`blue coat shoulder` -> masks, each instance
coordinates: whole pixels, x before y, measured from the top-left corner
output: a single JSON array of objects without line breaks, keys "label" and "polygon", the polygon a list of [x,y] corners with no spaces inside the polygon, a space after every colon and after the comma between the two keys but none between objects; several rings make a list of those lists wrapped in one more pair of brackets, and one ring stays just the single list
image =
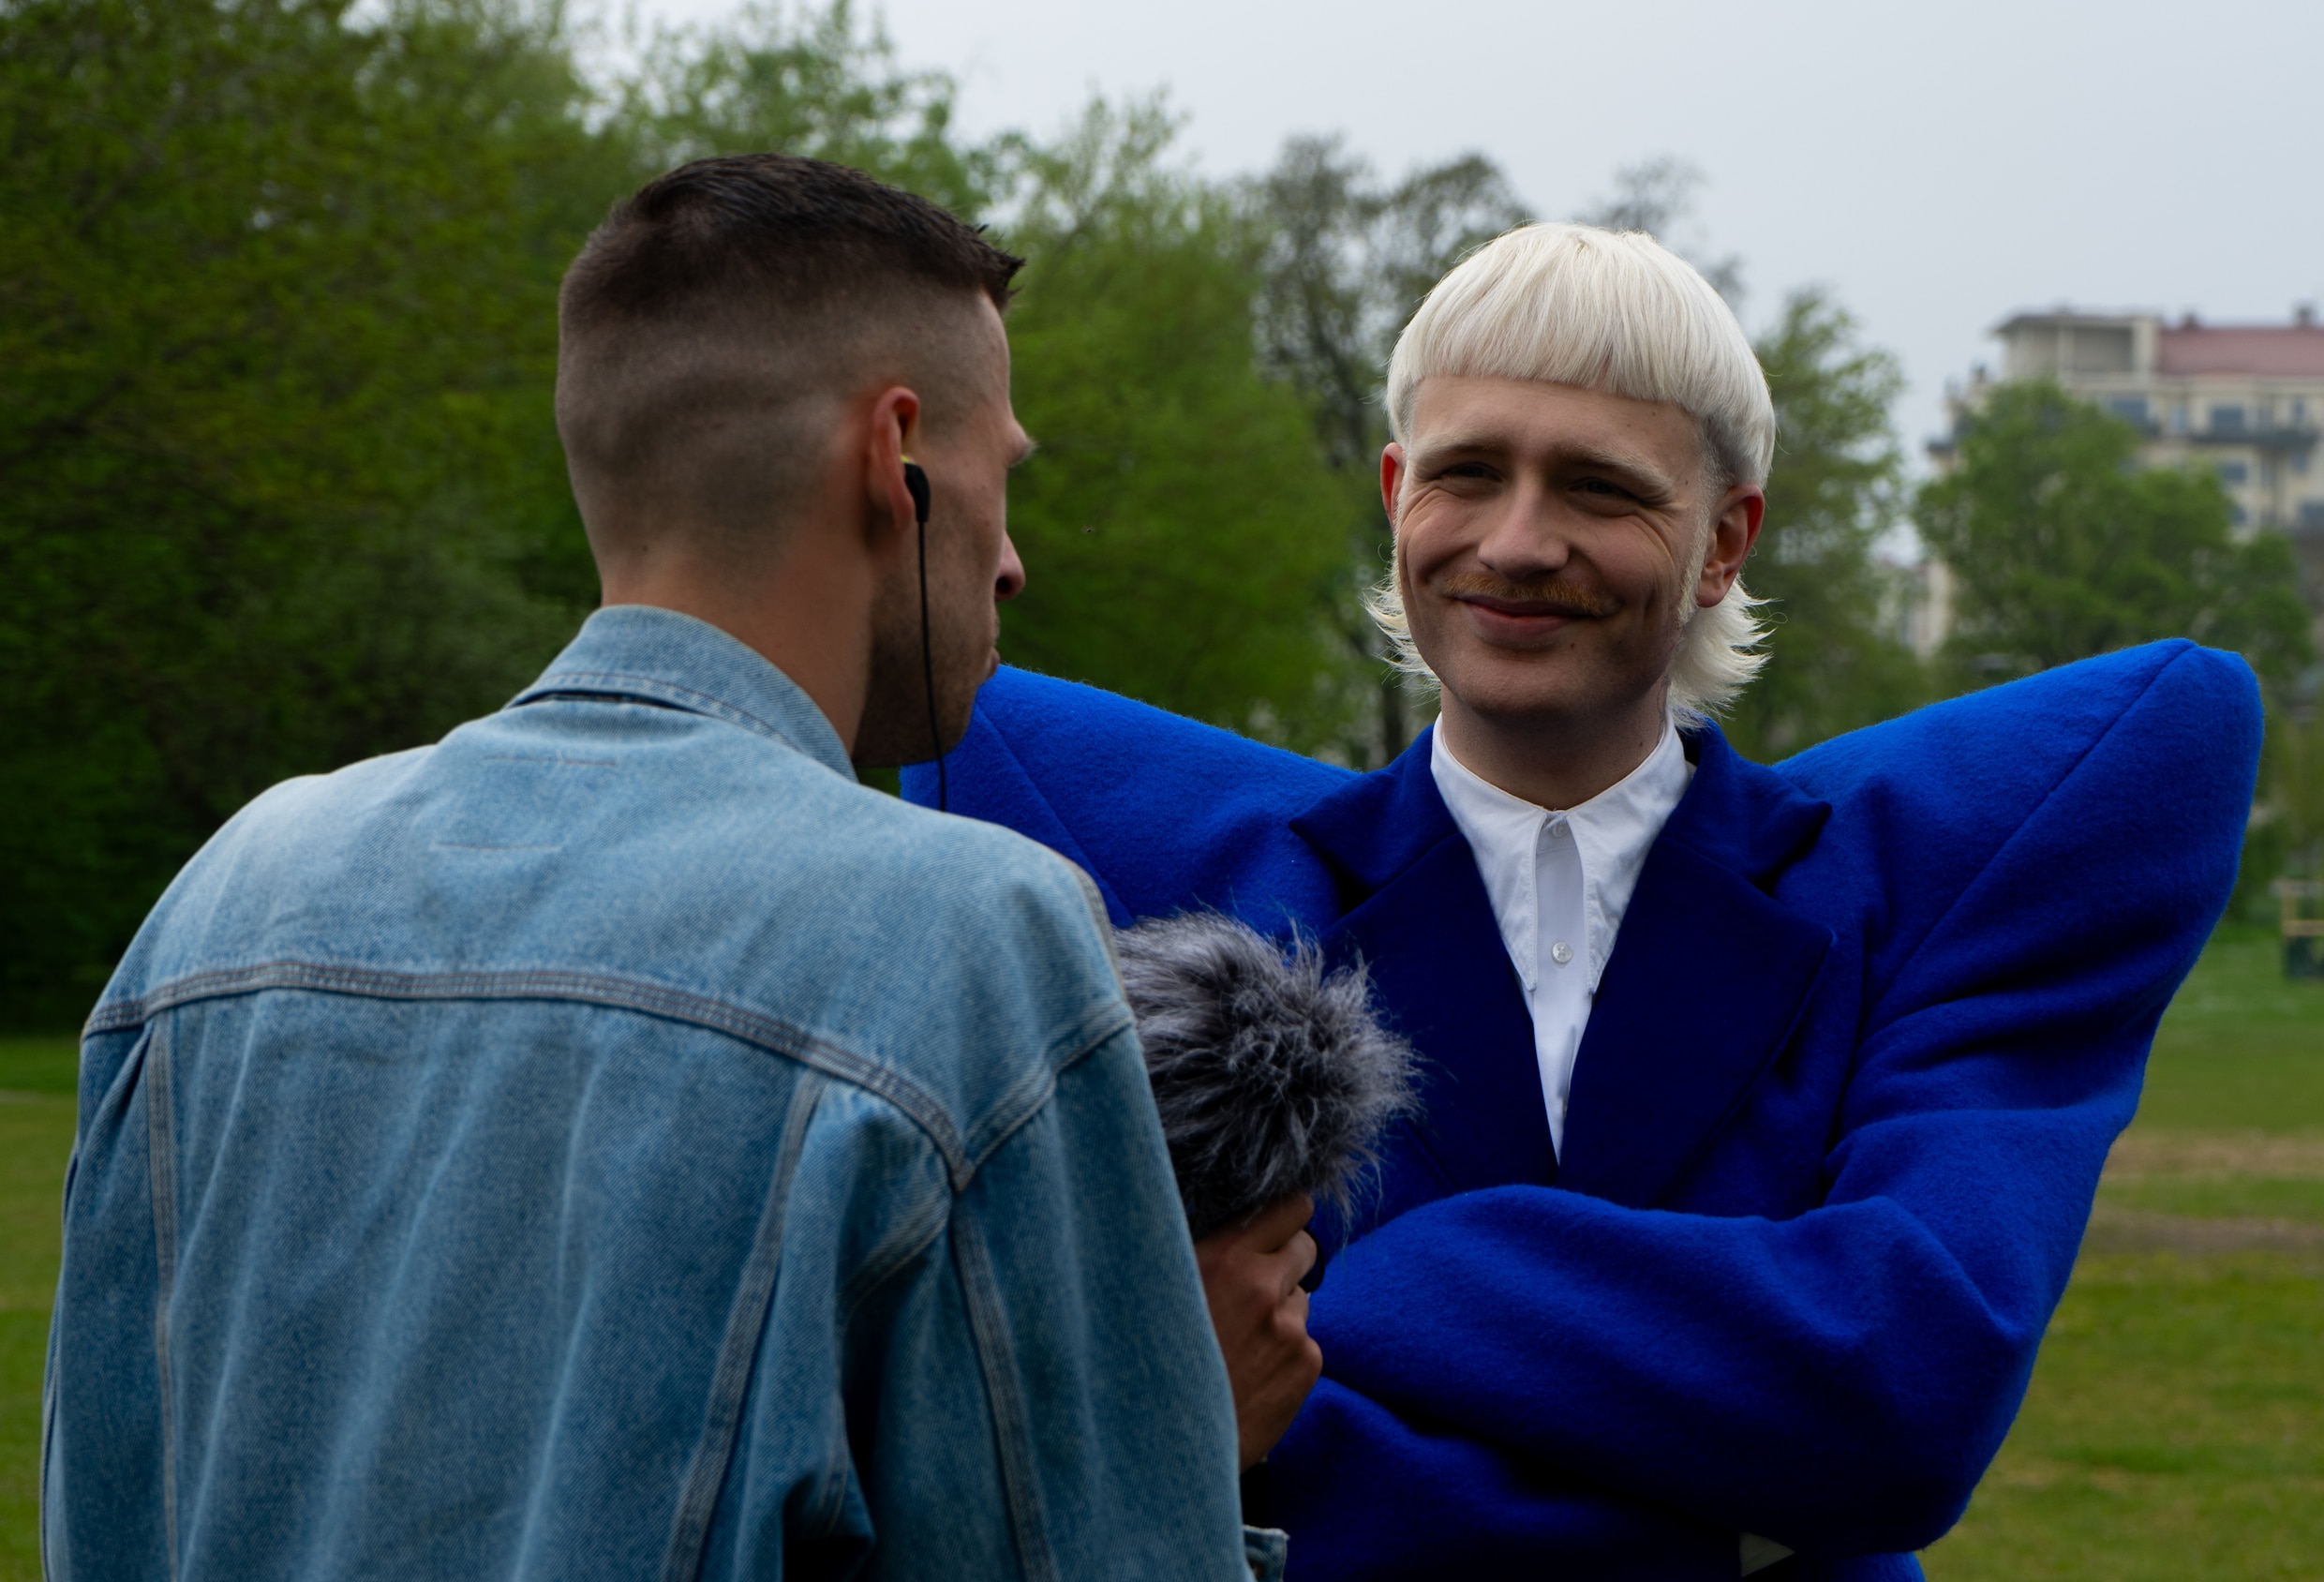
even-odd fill
[{"label": "blue coat shoulder", "polygon": [[[2240,657],[2176,640],[2143,645],[1942,703],[1830,741],[1776,766],[1772,773],[1836,812],[1831,833],[1888,872],[1985,860],[2034,807],[2067,789],[2077,820],[2132,831],[2203,830],[2213,851],[2231,848],[2251,793],[2261,722],[2256,683]],[[1331,867],[1290,826],[1320,802],[1363,796],[1359,775],[1092,687],[1004,666],[982,689],[968,735],[947,758],[949,811],[1012,828],[1063,853],[1094,875],[1116,924],[1196,905],[1216,906],[1273,933],[1289,923],[1318,931],[1338,916],[1344,902]],[[932,763],[904,770],[906,799],[934,806],[939,784]],[[2095,754],[2106,774],[2075,774]]]},{"label": "blue coat shoulder", "polygon": [[2019,817],[2087,754],[2105,746],[2125,767],[2168,768],[2168,782],[2129,778],[2109,788],[2150,816],[2226,795],[2248,798],[2262,724],[2257,686],[2247,664],[2236,655],[2173,639],[2123,649],[1922,709],[1899,719],[1835,739],[1778,765],[1776,769],[1810,795],[1827,800],[1895,799],[1944,826],[1959,821],[1945,811],[2004,806]]},{"label": "blue coat shoulder", "polygon": [[[1425,1112],[1387,1142],[1378,1224],[1342,1252],[1312,1311],[1327,1377],[1274,1457],[1280,1515],[1316,1582],[1511,1573],[1538,1561],[1577,1575],[1733,1575],[1735,1531],[1758,1531],[1811,1556],[1810,1574],[1858,1582],[1915,1575],[1909,1555],[1953,1521],[2006,1428],[2068,1271],[2108,1144],[2130,1115],[2155,1022],[2227,898],[2256,771],[2260,715],[2254,679],[2236,657],[2177,642],[2146,645],[1927,708],[1765,769],[1737,760],[1713,728],[1695,735],[1696,778],[1647,858],[1577,1057],[1565,1157],[1549,1150],[1530,1023],[1473,861],[1433,788],[1424,748],[1369,776],[1316,764],[1089,689],[1005,671],[989,685],[949,773],[953,811],[1009,823],[1095,873],[1118,922],[1207,902],[1270,928],[1286,914],[1370,962],[1382,1005],[1431,1062]],[[935,775],[915,770],[906,793],[932,800]]]},{"label": "blue coat shoulder", "polygon": [[[1334,888],[1327,870],[1288,828],[1290,820],[1323,796],[1356,778],[1354,773],[1087,686],[1003,666],[980,692],[968,735],[946,758],[949,812],[1010,827],[1058,850],[1094,875],[1116,925],[1196,905],[1215,906],[1272,933],[1289,921],[1314,927],[1334,911]],[[909,767],[902,776],[906,799],[933,806],[939,792],[935,767]]]}]

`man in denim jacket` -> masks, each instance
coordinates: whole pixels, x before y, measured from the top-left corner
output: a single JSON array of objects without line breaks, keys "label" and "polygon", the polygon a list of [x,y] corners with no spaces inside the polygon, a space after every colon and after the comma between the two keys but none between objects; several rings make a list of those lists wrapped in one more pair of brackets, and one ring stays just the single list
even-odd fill
[{"label": "man in denim jacket", "polygon": [[425,748],[276,787],[239,814],[175,880],[88,1022],[45,1412],[44,1550],[51,1578],[913,1576],[1235,1577],[1280,1564],[1280,1547],[1239,1533],[1236,1474],[1288,1422],[1317,1366],[1296,1284],[1314,1258],[1301,1205],[1203,1247],[1223,1365],[1094,890],[1065,860],[997,828],[931,814],[859,786],[852,764],[897,763],[959,739],[1020,569],[1004,530],[1005,475],[1028,446],[1009,410],[1002,308],[1016,262],[936,208],[833,166],[762,156],[698,163],[656,181],[614,213],[566,278],[558,416],[608,605],[511,707]]}]

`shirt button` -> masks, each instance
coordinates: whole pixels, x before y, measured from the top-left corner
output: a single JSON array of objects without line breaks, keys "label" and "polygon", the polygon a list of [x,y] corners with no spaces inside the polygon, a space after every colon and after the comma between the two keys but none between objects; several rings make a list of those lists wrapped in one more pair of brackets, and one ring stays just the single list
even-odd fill
[{"label": "shirt button", "polygon": [[1557,966],[1564,966],[1572,961],[1573,952],[1570,945],[1561,940],[1553,943],[1549,952],[1552,960]]},{"label": "shirt button", "polygon": [[1570,834],[1569,826],[1562,820],[1554,820],[1548,826],[1548,832],[1551,837],[1557,839],[1568,838]]}]

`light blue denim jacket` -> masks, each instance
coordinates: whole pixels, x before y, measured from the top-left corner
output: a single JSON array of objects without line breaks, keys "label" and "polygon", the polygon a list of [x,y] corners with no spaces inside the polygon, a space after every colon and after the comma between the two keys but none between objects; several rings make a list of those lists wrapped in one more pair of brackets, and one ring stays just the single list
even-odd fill
[{"label": "light blue denim jacket", "polygon": [[848,1575],[952,1578],[1248,1578],[1237,1512],[1233,1411],[1131,1027],[1087,880],[1045,849],[994,827],[930,813],[858,785],[828,722],[778,669],[723,632],[664,610],[600,611],[534,688],[437,745],[275,787],[238,815],[178,877],[142,931],[87,1027],[44,1412],[44,1547],[52,1579],[658,1578]]}]

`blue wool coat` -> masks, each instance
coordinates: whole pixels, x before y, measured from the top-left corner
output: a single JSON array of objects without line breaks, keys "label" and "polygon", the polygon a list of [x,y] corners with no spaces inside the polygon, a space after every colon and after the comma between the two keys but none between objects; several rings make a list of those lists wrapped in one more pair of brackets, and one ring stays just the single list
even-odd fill
[{"label": "blue wool coat", "polygon": [[[2155,1023],[2227,900],[2255,779],[2261,721],[2253,678],[2236,658],[2175,641],[2123,651],[1924,709],[1765,769],[1737,758],[1714,727],[1687,735],[1698,772],[1646,861],[1576,1058],[1562,1161],[1548,1136],[1527,1011],[1470,852],[1434,787],[1425,739],[1383,770],[1358,776],[1087,688],[1005,669],[985,687],[967,739],[947,760],[951,808],[1039,838],[1093,873],[1117,922],[1210,905],[1369,963],[1383,1008],[1425,1057],[1424,1113],[1388,1139],[1378,1198],[1336,1256],[1310,1314],[1326,1375],[1273,1458],[1274,1500],[1300,1582],[1399,1577],[1734,1577],[1743,1530],[1801,1552],[1770,1577],[1912,1577],[1911,1555],[1951,1527],[2007,1430],[2076,1254],[2107,1149],[2132,1114]],[[907,795],[933,796],[926,769],[906,774]]]}]

